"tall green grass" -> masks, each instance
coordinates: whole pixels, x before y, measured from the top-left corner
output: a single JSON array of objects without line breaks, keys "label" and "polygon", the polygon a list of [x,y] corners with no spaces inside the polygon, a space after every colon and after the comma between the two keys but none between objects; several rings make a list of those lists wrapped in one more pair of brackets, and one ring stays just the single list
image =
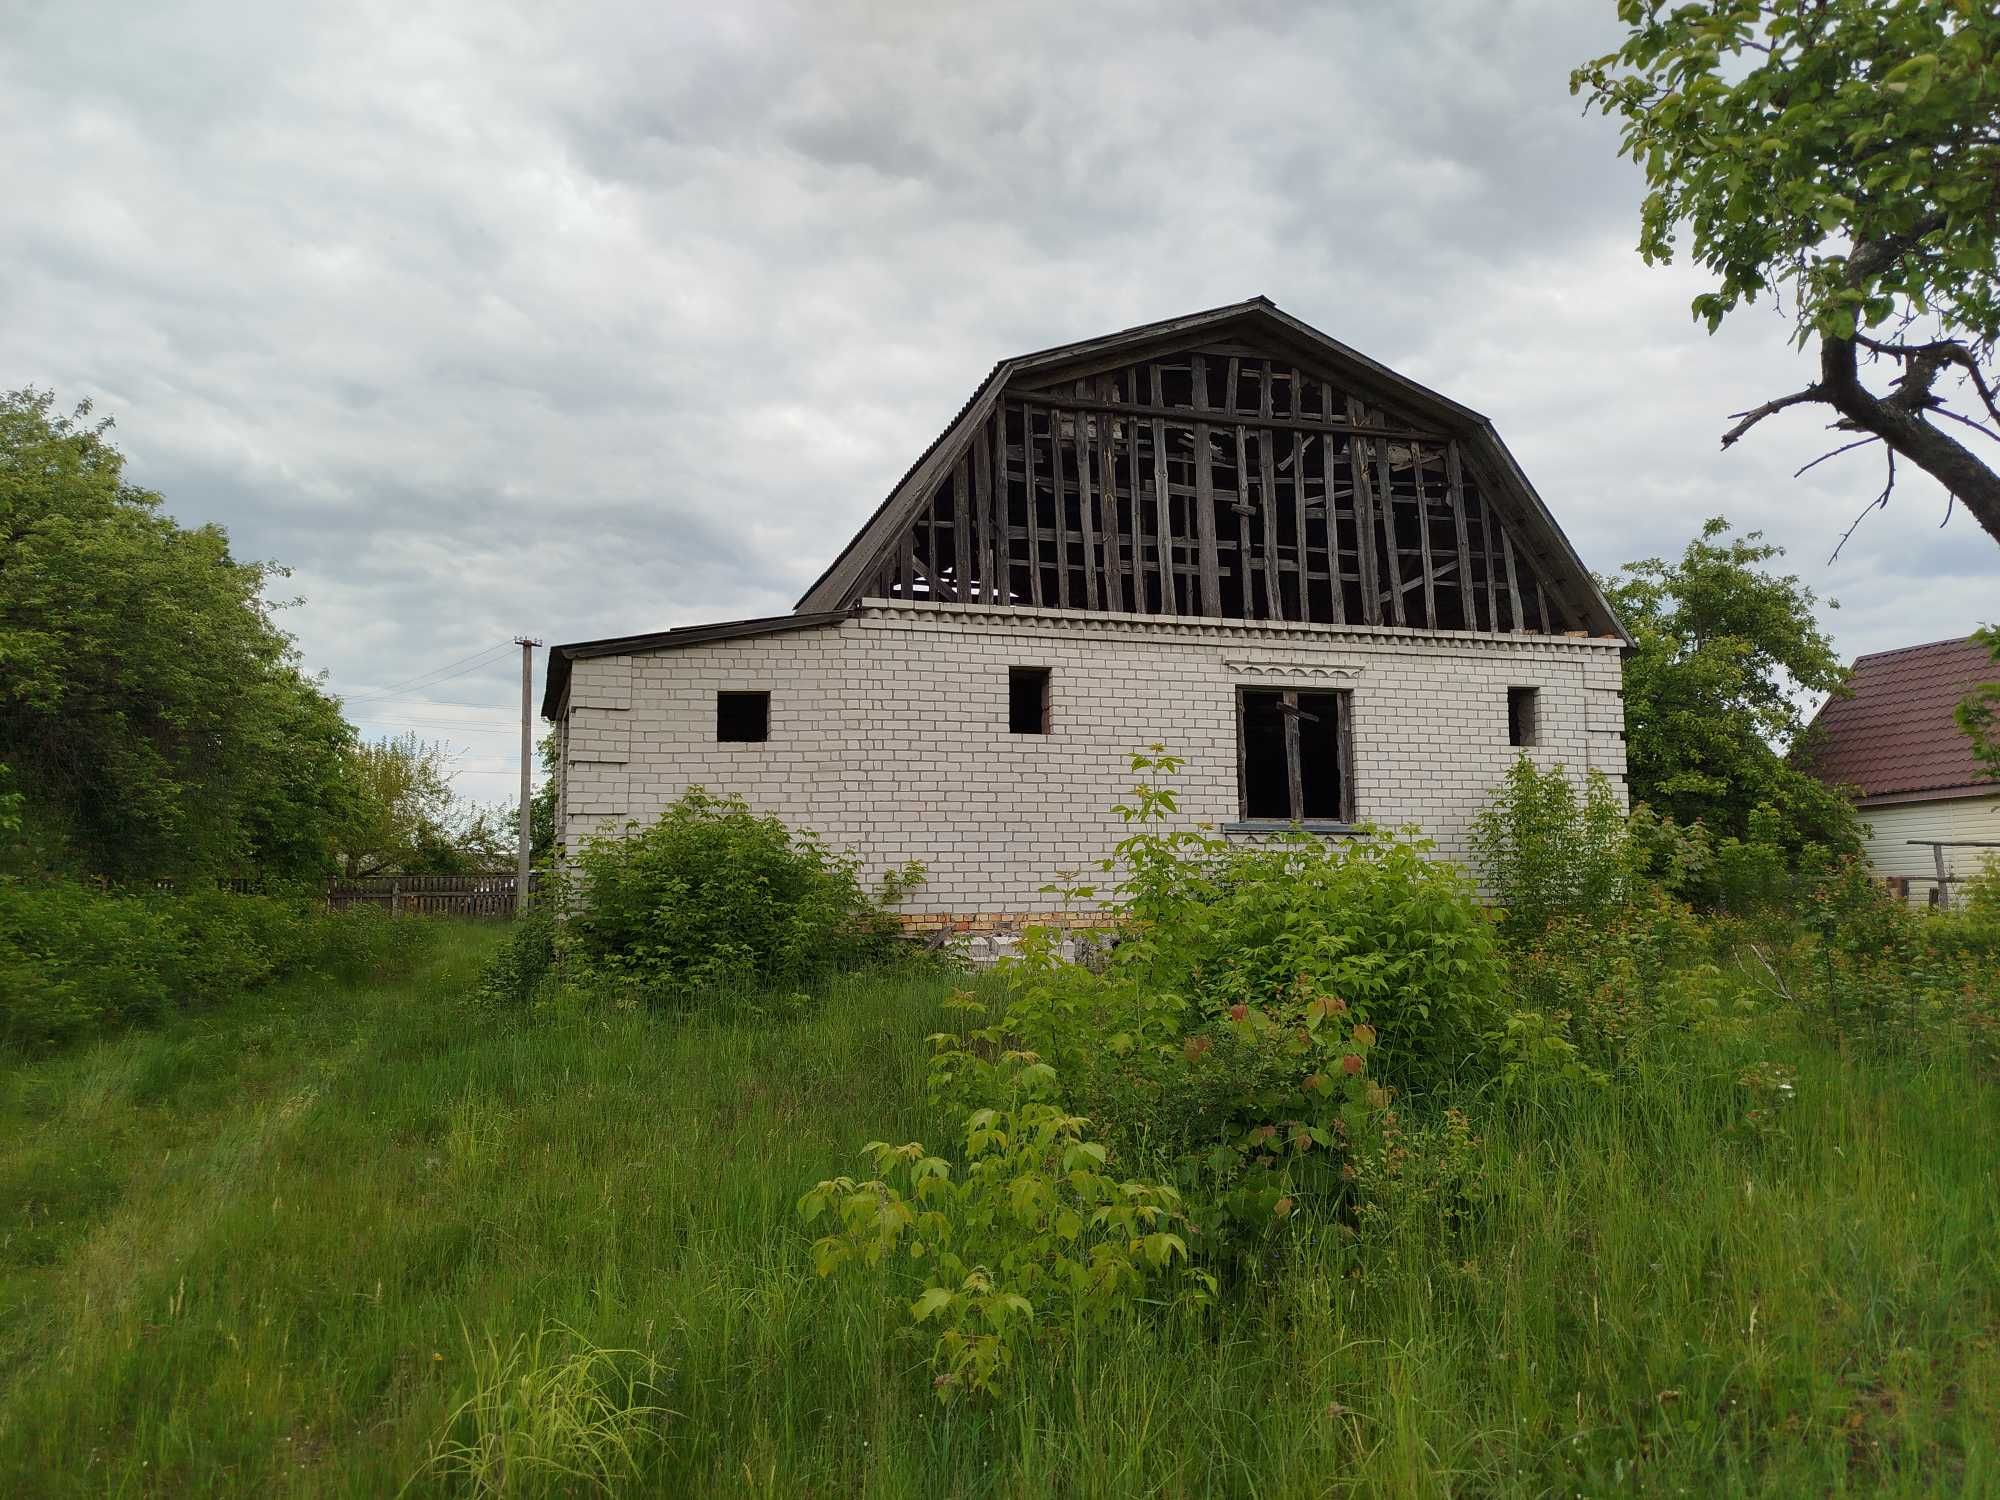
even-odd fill
[{"label": "tall green grass", "polygon": [[[604,1484],[629,1494],[1108,1495],[1978,1494],[2000,1491],[1999,1097],[1965,1060],[1909,1061],[1811,1041],[1776,1023],[1739,1037],[1662,1042],[1632,1080],[1515,1103],[1470,1100],[1489,1190],[1455,1223],[1417,1207],[1379,1238],[1301,1240],[1206,1316],[1139,1321],[1073,1347],[1052,1337],[1009,1398],[989,1408],[940,1405],[900,1311],[867,1285],[815,1279],[795,1198],[877,1135],[944,1141],[923,1103],[924,1036],[939,1026],[942,980],[853,978],[798,1008],[727,1024],[610,1010],[496,1021],[463,1000],[494,934],[454,930],[415,977],[376,987],[292,980],[239,1005],[49,1059],[0,1064],[0,1491],[23,1495],[568,1493]],[[1797,1067],[1796,1097],[1770,1130],[1747,1131],[1739,1071],[1765,1057]],[[474,1469],[458,1450],[515,1458]],[[521,1459],[569,1453],[562,1473]]]}]

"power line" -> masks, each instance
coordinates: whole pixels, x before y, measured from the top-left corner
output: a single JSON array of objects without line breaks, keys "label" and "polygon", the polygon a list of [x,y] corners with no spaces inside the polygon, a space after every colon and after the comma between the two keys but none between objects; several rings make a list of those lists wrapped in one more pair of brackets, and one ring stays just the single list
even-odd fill
[{"label": "power line", "polygon": [[[445,700],[416,696],[390,698],[386,697],[377,698],[372,696],[368,698],[354,701],[388,704],[402,703],[425,707],[493,710],[493,704],[460,700]],[[514,716],[510,711],[506,713],[511,723]]]},{"label": "power line", "polygon": [[411,689],[436,686],[480,668],[509,649],[513,642],[503,642],[466,657],[365,695],[342,699],[347,704],[390,699]]},{"label": "power line", "polygon": [[510,732],[493,725],[466,725],[443,721],[408,720],[380,724],[381,729],[393,729],[398,732],[408,729],[449,732],[474,737],[497,737]]}]

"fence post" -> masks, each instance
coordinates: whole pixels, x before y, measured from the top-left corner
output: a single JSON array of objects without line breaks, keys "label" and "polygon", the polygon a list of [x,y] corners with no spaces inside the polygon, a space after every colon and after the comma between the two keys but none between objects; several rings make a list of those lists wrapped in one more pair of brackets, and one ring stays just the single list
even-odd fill
[{"label": "fence post", "polygon": [[400,907],[400,879],[392,880],[391,900],[390,907],[392,917],[399,915]]}]

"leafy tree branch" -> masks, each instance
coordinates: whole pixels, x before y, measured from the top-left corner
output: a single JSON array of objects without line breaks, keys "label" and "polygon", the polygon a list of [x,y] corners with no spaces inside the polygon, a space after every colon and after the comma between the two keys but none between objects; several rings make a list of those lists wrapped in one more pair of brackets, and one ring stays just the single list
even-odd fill
[{"label": "leafy tree branch", "polygon": [[1888,482],[1870,510],[1887,505],[1898,457],[1931,475],[2000,542],[2000,472],[1940,423],[1950,422],[2000,442],[1993,359],[2000,322],[2000,13],[1974,0],[1619,0],[1625,44],[1573,72],[1571,90],[1622,123],[1622,152],[1642,166],[1650,189],[1642,209],[1639,249],[1649,264],[1672,262],[1686,234],[1694,260],[1718,279],[1692,306],[1712,332],[1732,312],[1763,294],[1789,298],[1797,345],[1818,344],[1819,376],[1810,386],[1739,412],[1721,440],[1726,449],[1771,415],[1808,403],[1831,408],[1833,428],[1880,441],[1888,449]]}]

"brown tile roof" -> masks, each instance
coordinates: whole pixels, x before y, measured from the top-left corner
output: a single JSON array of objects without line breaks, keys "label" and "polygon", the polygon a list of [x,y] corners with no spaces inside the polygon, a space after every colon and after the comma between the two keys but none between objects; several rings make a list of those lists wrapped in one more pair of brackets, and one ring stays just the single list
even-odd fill
[{"label": "brown tile roof", "polygon": [[1848,679],[1852,696],[1831,698],[1819,712],[1805,741],[1806,766],[1823,781],[1857,788],[1863,797],[1995,787],[1991,781],[1982,783],[1970,740],[1955,723],[1952,710],[1975,684],[2000,678],[2000,672],[1987,649],[1969,637],[1859,656]]}]

